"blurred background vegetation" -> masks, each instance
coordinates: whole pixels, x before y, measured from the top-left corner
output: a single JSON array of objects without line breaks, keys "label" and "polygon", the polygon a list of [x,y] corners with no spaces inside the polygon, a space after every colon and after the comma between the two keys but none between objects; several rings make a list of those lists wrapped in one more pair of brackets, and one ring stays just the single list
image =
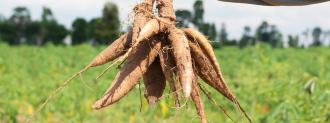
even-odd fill
[{"label": "blurred background vegetation", "polygon": [[[176,11],[178,27],[193,27],[207,35],[215,49],[216,55],[221,64],[224,75],[230,87],[248,113],[256,123],[330,123],[330,48],[326,45],[330,38],[330,32],[317,26],[313,30],[303,31],[303,36],[297,35],[290,35],[285,38],[276,26],[265,21],[260,24],[255,30],[248,26],[243,28],[244,32],[239,39],[229,39],[225,24],[217,28],[213,22],[204,22],[204,9],[203,1],[196,0],[192,11],[180,9]],[[40,20],[32,20],[28,9],[23,6],[15,7],[10,17],[4,17],[0,15],[0,123],[21,122],[35,112],[38,105],[45,100],[49,93],[56,88],[69,76],[84,66],[100,51],[123,33],[118,15],[119,10],[114,3],[108,2],[101,11],[103,16],[87,20],[83,18],[78,18],[74,20],[70,29],[59,23],[50,8],[44,6]],[[118,70],[114,68],[98,81],[92,80],[108,65],[104,65],[86,72],[79,78],[75,80],[42,111],[36,117],[33,122],[39,123],[82,122],[86,123],[105,122],[132,123],[197,122],[199,121],[192,103],[188,102],[187,106],[179,110],[173,108],[172,97],[165,96],[155,107],[149,107],[143,98],[142,111],[140,112],[140,99],[138,86],[126,97],[116,104],[100,111],[92,111],[91,106],[107,87]],[[203,101],[206,108],[206,115],[210,123],[216,122],[232,123],[217,106],[209,102],[203,94]],[[215,91],[205,85],[219,104],[226,108],[232,118],[238,122],[246,122],[232,104]],[[170,93],[167,87],[166,93]],[[314,43],[305,42],[310,40]]]},{"label": "blurred background vegetation", "polygon": [[[104,6],[101,17],[93,18],[89,20],[82,18],[76,18],[73,22],[70,29],[68,29],[63,25],[57,22],[50,8],[44,7],[42,11],[41,20],[32,20],[29,11],[26,7],[22,6],[14,8],[11,16],[7,18],[7,17],[0,16],[0,41],[13,45],[17,45],[24,44],[42,46],[48,43],[52,43],[56,45],[60,45],[64,44],[69,45],[75,45],[84,43],[88,43],[94,46],[99,45],[110,44],[115,39],[119,37],[122,32],[120,28],[119,11],[115,3],[107,2]],[[193,6],[193,10],[191,11],[183,9],[176,10],[177,22],[177,27],[192,27],[207,35],[214,47],[218,48],[226,46],[236,46],[243,48],[250,45],[254,45],[258,42],[263,42],[275,48],[291,47],[300,48],[304,48],[312,46],[322,46],[327,44],[330,40],[330,33],[329,29],[322,29],[321,27],[317,27],[303,31],[303,35],[288,35],[286,38],[275,25],[271,24],[266,21],[263,22],[254,30],[248,25],[243,28],[244,31],[240,38],[236,39],[228,39],[228,34],[226,30],[226,25],[224,22],[221,27],[217,27],[213,22],[204,22],[204,6],[202,0],[196,0]]]},{"label": "blurred background vegetation", "polygon": [[[306,49],[291,48],[281,49],[275,49],[266,44],[257,44],[254,46],[249,46],[243,49],[234,46],[230,46],[215,50],[218,59],[222,66],[222,70],[230,88],[237,97],[241,104],[256,123],[330,123],[330,90],[329,86],[330,74],[330,49],[323,47],[314,47]],[[104,48],[103,46],[94,48],[86,44],[71,47],[48,44],[43,47],[37,47],[25,46],[14,47],[4,44],[0,44],[0,123],[22,122],[27,117],[32,115],[40,104],[44,101],[51,91],[60,86],[64,80],[87,64],[89,60]],[[104,123],[112,122],[121,123],[158,123],[189,122],[198,123],[199,120],[192,102],[188,102],[187,106],[175,111],[173,107],[173,98],[166,96],[170,93],[168,87],[166,88],[165,95],[162,100],[153,107],[148,107],[146,100],[142,97],[142,110],[140,113],[140,99],[138,86],[124,98],[117,103],[104,109],[96,111],[92,110],[91,105],[101,96],[113,79],[118,69],[114,68],[106,73],[99,81],[92,80],[104,69],[109,65],[106,65],[89,70],[70,84],[35,117],[33,123],[65,123],[70,122],[93,123],[97,122]],[[210,123],[232,123],[217,106],[212,103],[202,93],[202,97],[204,104],[207,118]],[[225,108],[233,119],[240,123],[247,122],[233,106],[228,100],[208,86],[204,85],[212,94],[217,103]]]}]

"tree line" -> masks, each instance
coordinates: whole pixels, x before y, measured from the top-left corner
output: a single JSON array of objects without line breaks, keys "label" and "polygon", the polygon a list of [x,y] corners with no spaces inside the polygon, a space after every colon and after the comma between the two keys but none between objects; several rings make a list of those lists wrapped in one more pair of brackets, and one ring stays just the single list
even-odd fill
[{"label": "tree line", "polygon": [[[114,3],[109,2],[104,5],[102,12],[102,16],[88,20],[81,18],[76,18],[71,25],[71,29],[67,29],[64,25],[58,23],[53,13],[50,8],[44,7],[41,15],[40,20],[32,20],[29,10],[25,7],[17,7],[13,9],[13,13],[8,19],[0,15],[0,41],[5,42],[11,45],[15,45],[24,44],[41,46],[47,43],[52,43],[56,45],[60,45],[66,43],[73,45],[85,43],[89,43],[93,45],[98,45],[109,44],[119,36],[121,32],[120,27],[120,23],[118,9]],[[251,27],[247,26],[243,28],[243,33],[239,39],[229,39],[226,27],[224,22],[218,30],[215,23],[204,21],[204,6],[202,0],[196,0],[193,5],[193,10],[191,11],[183,9],[177,10],[175,13],[177,17],[177,27],[193,27],[208,36],[212,45],[216,48],[224,46],[237,46],[241,48],[253,45],[260,42],[268,44],[274,48],[281,48],[286,46],[293,47],[308,47],[307,42],[312,46],[321,46],[326,44],[326,41],[330,41],[330,31],[325,31],[318,27],[313,28],[315,29],[305,31],[300,35],[290,35],[286,37],[280,32],[276,25],[271,24],[266,21],[262,22],[253,32]]]},{"label": "tree line", "polygon": [[243,48],[247,46],[255,45],[256,43],[260,42],[268,44],[274,48],[281,48],[286,46],[285,43],[290,47],[298,47],[319,46],[326,45],[327,41],[330,41],[330,30],[328,31],[323,30],[319,27],[316,27],[311,30],[306,30],[300,35],[288,35],[288,37],[284,37],[284,36],[277,27],[276,25],[271,24],[266,21],[264,21],[258,26],[254,32],[252,31],[251,27],[247,26],[243,27],[243,33],[239,39],[228,39],[228,33],[226,29],[226,25],[223,23],[218,31],[214,23],[206,22],[204,20],[204,9],[202,0],[196,0],[193,6],[193,10],[191,11],[183,9],[176,11],[177,21],[178,21],[177,26],[184,27],[195,27],[201,32],[208,36],[208,38],[213,42],[211,42],[214,47],[228,46],[232,46],[234,45]]},{"label": "tree line", "polygon": [[17,7],[13,9],[13,13],[8,19],[0,15],[0,42],[2,41],[7,43],[11,45],[17,45],[21,44],[36,45],[41,46],[47,43],[52,43],[56,45],[60,45],[65,43],[65,38],[70,35],[69,44],[75,45],[88,42],[92,44],[107,44],[118,37],[120,33],[120,23],[117,6],[115,4],[108,2],[110,3],[106,3],[102,11],[102,17],[93,18],[89,21],[83,18],[77,18],[73,21],[72,25],[71,30],[67,29],[63,24],[58,23],[51,9],[47,7],[43,7],[42,13],[40,19],[41,20],[32,20],[31,18],[30,11],[25,7]]}]

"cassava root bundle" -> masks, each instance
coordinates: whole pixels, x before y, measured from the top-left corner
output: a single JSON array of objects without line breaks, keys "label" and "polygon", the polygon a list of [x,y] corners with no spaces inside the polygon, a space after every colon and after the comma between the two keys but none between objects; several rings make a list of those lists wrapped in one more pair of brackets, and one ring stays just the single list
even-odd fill
[{"label": "cassava root bundle", "polygon": [[[139,82],[142,77],[144,79],[145,91],[145,97],[151,106],[161,99],[167,82],[173,94],[175,107],[180,107],[179,95],[182,94],[185,99],[192,99],[195,105],[201,123],[207,122],[202,101],[200,98],[200,87],[197,78],[199,77],[205,82],[236,105],[245,115],[250,123],[251,121],[233,94],[228,88],[224,79],[212,48],[207,39],[204,35],[195,30],[190,28],[184,29],[179,29],[175,27],[175,22],[176,18],[174,13],[172,0],[145,0],[134,7],[134,19],[131,30],[120,37],[106,48],[92,60],[89,65],[69,79],[66,83],[83,72],[92,67],[96,67],[115,60],[123,62],[120,70],[111,84],[102,97],[94,103],[93,108],[100,109],[117,102],[130,92]],[[159,11],[157,16],[153,14],[153,5],[156,4],[156,9]],[[177,92],[182,90],[182,93]],[[46,104],[44,103],[41,108]]]},{"label": "cassava root bundle", "polygon": [[[167,81],[171,90],[174,94],[175,104],[177,108],[180,104],[177,90],[182,87],[183,95],[187,100],[190,96],[194,103],[201,122],[205,123],[206,119],[202,102],[200,98],[199,87],[197,83],[197,75],[205,82],[227,98],[239,107],[241,111],[245,113],[232,93],[227,86],[212,48],[207,39],[204,35],[195,30],[190,28],[186,29],[179,29],[175,27],[175,16],[173,8],[172,0],[146,0],[135,8],[136,16],[133,25],[131,41],[125,41],[128,42],[132,42],[129,48],[124,47],[124,44],[122,47],[128,50],[121,50],[126,52],[119,55],[115,54],[110,56],[119,56],[123,55],[124,65],[109,88],[102,97],[94,104],[93,109],[99,109],[105,107],[118,101],[130,91],[138,82],[140,78],[144,78],[145,90],[145,96],[148,101],[149,105],[154,105],[162,96],[165,86],[165,81]],[[153,13],[152,6],[155,1],[159,13],[157,17],[152,14]],[[137,21],[138,18],[143,18],[143,23],[141,20]],[[175,81],[175,76],[179,79]],[[151,47],[146,48],[147,44]],[[140,27],[138,31],[136,26]],[[158,47],[157,43],[161,43]]]}]

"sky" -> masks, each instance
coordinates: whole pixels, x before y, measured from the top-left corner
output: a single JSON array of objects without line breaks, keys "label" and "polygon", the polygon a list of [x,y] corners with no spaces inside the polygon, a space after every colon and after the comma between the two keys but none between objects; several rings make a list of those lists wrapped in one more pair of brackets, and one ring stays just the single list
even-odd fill
[{"label": "sky", "polygon": [[[288,34],[300,34],[308,28],[311,29],[318,25],[325,30],[330,30],[330,2],[306,6],[292,7],[269,7],[235,3],[228,3],[215,0],[204,0],[204,6],[205,12],[204,16],[206,22],[214,22],[220,30],[221,23],[225,23],[230,38],[239,38],[243,31],[244,26],[248,25],[255,29],[261,22],[265,20],[272,24],[277,25],[280,31],[287,35]],[[12,13],[14,7],[21,6],[26,6],[30,11],[33,19],[40,19],[43,5],[51,8],[55,17],[59,22],[67,26],[65,27],[71,28],[71,24],[74,19],[78,17],[82,17],[89,20],[96,17],[100,17],[103,6],[107,1],[113,2],[118,5],[121,22],[124,26],[129,24],[129,14],[133,6],[141,0],[0,0],[0,14],[8,18]],[[195,0],[174,0],[174,9],[185,9],[192,10],[192,7]]]}]

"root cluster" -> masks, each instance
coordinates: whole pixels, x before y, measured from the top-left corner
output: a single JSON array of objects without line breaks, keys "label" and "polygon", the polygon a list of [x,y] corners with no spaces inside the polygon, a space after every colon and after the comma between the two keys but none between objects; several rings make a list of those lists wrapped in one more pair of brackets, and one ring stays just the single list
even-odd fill
[{"label": "root cluster", "polygon": [[[240,109],[251,122],[241,106],[227,86],[212,48],[205,36],[192,28],[179,29],[175,27],[175,16],[173,8],[172,0],[145,0],[134,8],[134,20],[133,25],[130,31],[126,33],[116,40],[93,59],[89,65],[76,74],[72,78],[92,67],[96,67],[115,60],[123,63],[120,70],[111,84],[104,94],[93,106],[94,109],[100,109],[117,102],[130,92],[139,82],[143,77],[145,88],[144,95],[148,102],[151,106],[161,99],[167,82],[173,94],[175,107],[180,107],[180,97],[187,99],[191,99],[194,103],[201,122],[205,123],[207,122],[202,101],[200,98],[200,89],[202,89],[197,80],[197,76],[232,102]],[[155,4],[159,14],[155,16],[153,6]],[[45,102],[41,108],[46,104]]]},{"label": "root cluster", "polygon": [[[123,64],[120,70],[111,84],[109,88],[99,100],[97,100],[93,106],[94,109],[100,109],[110,105],[120,100],[138,84],[140,79],[143,78],[145,87],[145,97],[151,106],[161,99],[167,81],[174,96],[174,106],[180,107],[179,95],[178,91],[182,90],[183,97],[187,99],[191,98],[194,103],[201,122],[206,123],[206,119],[202,102],[200,98],[200,86],[198,86],[197,77],[199,77],[206,83],[212,87],[235,104],[245,113],[234,96],[229,89],[221,73],[220,66],[217,61],[212,48],[205,36],[192,28],[181,29],[175,28],[175,16],[173,8],[172,0],[145,0],[134,8],[135,13],[133,25],[132,29],[111,44],[94,59],[87,68],[101,65],[116,59],[122,60]],[[158,16],[153,15],[153,5],[156,4],[158,12]]]}]

